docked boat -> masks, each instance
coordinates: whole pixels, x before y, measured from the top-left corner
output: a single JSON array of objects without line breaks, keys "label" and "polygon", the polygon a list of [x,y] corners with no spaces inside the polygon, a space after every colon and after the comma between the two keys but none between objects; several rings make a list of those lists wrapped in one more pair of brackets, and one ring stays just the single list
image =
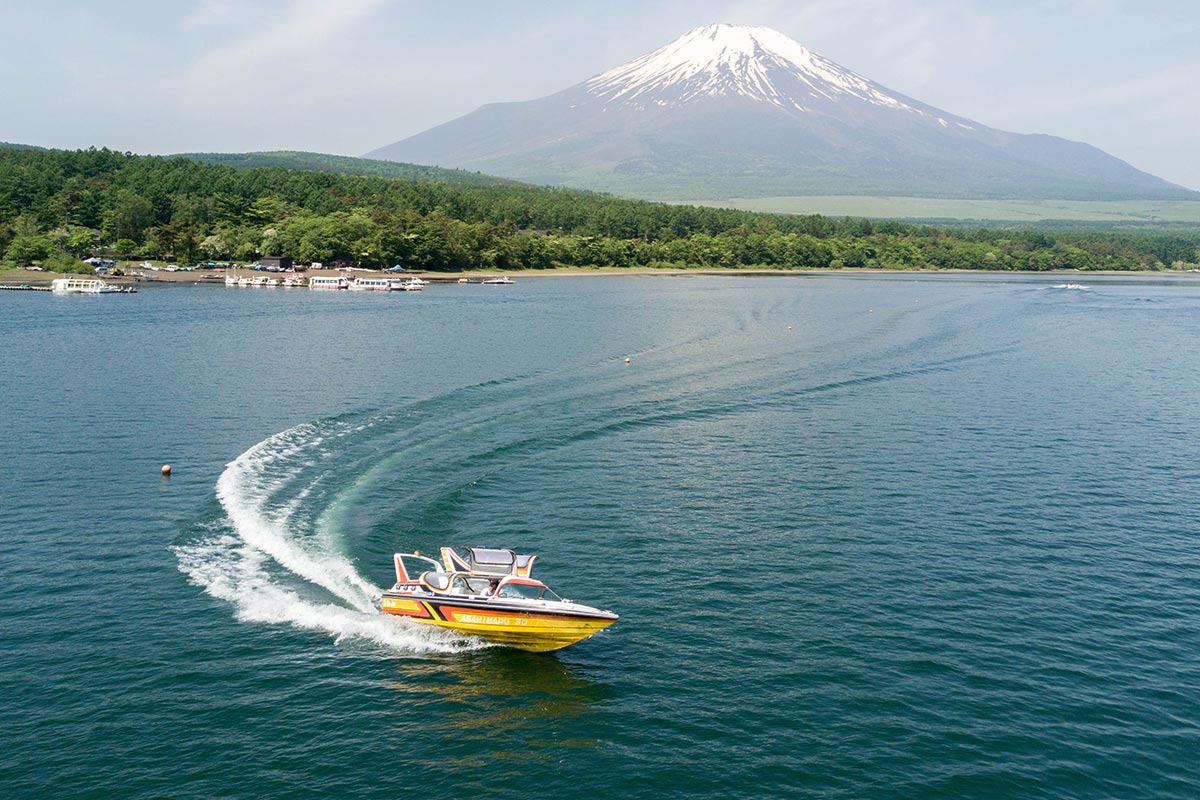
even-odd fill
[{"label": "docked boat", "polygon": [[542,582],[530,577],[536,556],[519,555],[508,549],[468,548],[466,559],[451,548],[441,548],[442,562],[416,554],[394,554],[396,584],[382,594],[380,608],[383,613],[404,616],[416,622],[447,628],[527,651],[544,652],[560,649],[590,637],[618,620],[618,615],[562,598]]},{"label": "docked boat", "polygon": [[118,293],[131,293],[137,291],[129,286],[130,291],[95,278],[66,277],[53,279],[51,283],[51,291],[58,293],[105,294]]},{"label": "docked boat", "polygon": [[516,283],[512,279],[506,276],[500,276],[502,277],[489,278],[481,281],[482,284],[487,285],[511,285]]},{"label": "docked boat", "polygon": [[391,289],[395,291],[422,291],[426,283],[418,278],[414,277],[406,280],[395,279],[391,279]]},{"label": "docked boat", "polygon": [[314,276],[308,282],[309,289],[314,290],[344,290],[349,288],[349,280],[343,276]]},{"label": "docked boat", "polygon": [[349,290],[360,291],[382,291],[384,292],[393,290],[393,279],[386,276],[358,276],[349,285]]}]

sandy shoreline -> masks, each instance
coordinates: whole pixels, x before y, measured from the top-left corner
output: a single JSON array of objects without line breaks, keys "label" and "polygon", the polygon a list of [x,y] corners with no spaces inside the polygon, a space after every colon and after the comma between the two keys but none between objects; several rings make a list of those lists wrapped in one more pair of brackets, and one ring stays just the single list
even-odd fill
[{"label": "sandy shoreline", "polygon": [[[925,275],[1014,275],[1073,276],[1079,278],[1094,276],[1182,276],[1192,274],[1182,270],[1100,270],[1092,271],[1058,270],[1047,271],[910,269],[906,270],[871,268],[838,268],[791,270],[785,269],[724,269],[702,268],[691,269],[638,267],[633,268],[559,268],[540,270],[441,272],[414,271],[401,273],[402,277],[415,276],[435,282],[454,282],[461,278],[477,281],[492,277],[574,277],[628,275],[653,276],[792,276],[798,277],[872,275],[918,276]],[[250,277],[270,276],[282,279],[287,273],[271,273],[244,269],[224,269],[170,272],[162,271],[116,277],[101,276],[106,282],[118,285],[131,284],[210,284],[223,285],[227,274]],[[0,270],[0,283],[48,286],[52,280],[66,274],[18,269]],[[345,273],[334,270],[308,270],[303,276],[337,276]],[[370,270],[351,270],[350,275],[377,276],[388,273]]]}]

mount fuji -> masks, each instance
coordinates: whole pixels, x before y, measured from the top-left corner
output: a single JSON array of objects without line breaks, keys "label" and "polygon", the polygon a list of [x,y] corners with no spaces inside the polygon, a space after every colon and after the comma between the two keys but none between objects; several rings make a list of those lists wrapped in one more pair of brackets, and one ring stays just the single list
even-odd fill
[{"label": "mount fuji", "polygon": [[694,29],[666,46],[550,96],[531,101],[486,105],[467,115],[370,153],[366,157],[476,170],[530,182],[601,190],[634,197],[701,200],[740,197],[818,194],[1041,199],[1199,199],[1200,195],[1141,171],[1089,145],[1046,135],[1006,133],[904,96],[836,64],[773,29],[719,24]]}]

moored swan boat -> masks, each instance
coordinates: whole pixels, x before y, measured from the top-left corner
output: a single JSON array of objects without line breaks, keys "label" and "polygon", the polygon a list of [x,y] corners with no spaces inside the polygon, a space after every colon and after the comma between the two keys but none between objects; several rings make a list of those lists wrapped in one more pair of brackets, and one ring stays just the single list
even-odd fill
[{"label": "moored swan boat", "polygon": [[[383,613],[404,616],[414,621],[448,628],[528,651],[542,652],[560,649],[587,638],[618,620],[618,614],[562,599],[542,582],[529,576],[537,556],[523,556],[506,549],[469,548],[465,560],[451,548],[441,548],[442,563],[418,554],[395,554],[396,584],[382,595],[380,606]],[[416,577],[410,576],[425,567]],[[414,563],[420,566],[410,572]]]}]

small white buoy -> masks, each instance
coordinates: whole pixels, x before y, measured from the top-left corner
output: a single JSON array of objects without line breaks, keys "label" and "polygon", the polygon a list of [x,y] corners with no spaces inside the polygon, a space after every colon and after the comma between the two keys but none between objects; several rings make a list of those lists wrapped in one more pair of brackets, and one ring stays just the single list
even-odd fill
[{"label": "small white buoy", "polygon": [[792,331],[794,326],[788,325],[787,328],[788,331]]},{"label": "small white buoy", "polygon": [[625,358],[625,363],[628,364],[630,364],[631,363],[631,359],[628,357]]},{"label": "small white buoy", "polygon": [[172,472],[172,467],[168,464],[164,464],[161,469],[161,472],[164,477],[169,477]]}]

